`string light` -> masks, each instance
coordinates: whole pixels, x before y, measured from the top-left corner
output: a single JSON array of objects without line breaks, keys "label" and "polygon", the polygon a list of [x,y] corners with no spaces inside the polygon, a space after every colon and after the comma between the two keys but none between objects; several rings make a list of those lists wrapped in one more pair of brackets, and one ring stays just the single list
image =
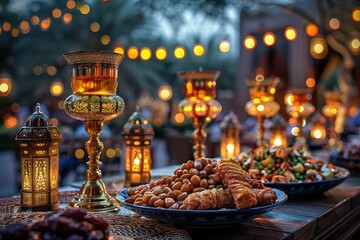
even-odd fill
[{"label": "string light", "polygon": [[317,59],[321,59],[325,57],[327,55],[328,49],[326,41],[322,38],[312,38],[310,44],[310,53],[313,57]]},{"label": "string light", "polygon": [[167,52],[165,48],[161,47],[160,47],[156,49],[155,54],[156,58],[159,60],[164,60],[167,56]]},{"label": "string light", "polygon": [[11,24],[8,22],[4,22],[2,27],[5,32],[6,32],[10,31],[11,27]]},{"label": "string light", "polygon": [[32,16],[31,19],[31,23],[32,25],[36,25],[39,24],[40,20],[38,16]]},{"label": "string light", "polygon": [[133,46],[129,48],[127,52],[127,55],[129,59],[134,60],[137,58],[138,58],[139,52],[137,47]]},{"label": "string light", "polygon": [[243,43],[244,47],[248,50],[251,50],[255,48],[256,44],[256,39],[252,36],[246,36],[244,39]]},{"label": "string light", "polygon": [[65,24],[69,24],[72,20],[72,14],[70,13],[65,13],[63,17],[63,21]]},{"label": "string light", "polygon": [[310,77],[309,76],[306,80],[306,86],[310,88],[316,87],[315,86],[316,83],[314,78]]},{"label": "string light", "polygon": [[45,18],[47,19],[42,20],[40,24],[42,30],[48,30],[49,26],[50,28],[51,22],[50,18]]},{"label": "string light", "polygon": [[151,50],[147,47],[145,47],[141,49],[140,52],[140,58],[145,61],[149,60],[150,59],[152,55]]},{"label": "string light", "polygon": [[100,29],[100,24],[97,22],[93,22],[92,24],[91,22],[90,29],[92,32],[98,32]]},{"label": "string light", "polygon": [[107,35],[103,35],[101,38],[101,43],[104,45],[108,45],[110,42],[110,37]]},{"label": "string light", "polygon": [[310,23],[306,25],[306,34],[311,37],[315,37],[318,33],[319,31],[317,26],[313,23]]},{"label": "string light", "polygon": [[330,18],[329,25],[331,29],[336,30],[340,27],[340,23],[339,19],[336,18],[332,18],[331,20]]},{"label": "string light", "polygon": [[193,52],[195,56],[203,56],[205,52],[205,51],[204,47],[200,44],[196,44],[193,49]]},{"label": "string light", "polygon": [[360,22],[360,7],[357,7],[352,10],[352,14],[351,15],[354,22]]},{"label": "string light", "polygon": [[66,4],[67,8],[70,9],[74,9],[76,5],[75,1],[71,0],[68,0]]},{"label": "string light", "polygon": [[55,18],[60,18],[62,14],[61,10],[57,8],[55,8],[52,12],[52,16]]},{"label": "string light", "polygon": [[263,41],[265,45],[270,46],[274,45],[276,41],[276,39],[275,35],[271,32],[266,32],[268,33],[265,33],[263,37]]},{"label": "string light", "polygon": [[116,47],[114,50],[115,53],[124,54],[124,49],[121,47]]},{"label": "string light", "polygon": [[179,59],[181,59],[185,57],[186,55],[186,51],[184,47],[180,46],[179,46],[175,48],[174,52],[174,56]]},{"label": "string light", "polygon": [[295,28],[294,28],[290,26],[286,28],[284,32],[285,38],[290,41],[295,40],[297,36],[297,34]]},{"label": "string light", "polygon": [[79,10],[80,10],[80,12],[84,15],[88,14],[90,11],[90,6],[86,4],[85,4],[81,6]]},{"label": "string light", "polygon": [[19,30],[16,28],[15,28],[11,30],[11,35],[16,38],[17,37],[19,36]]},{"label": "string light", "polygon": [[359,38],[353,38],[349,40],[349,45],[348,43],[349,48],[353,54],[358,55],[360,54],[360,42]]},{"label": "string light", "polygon": [[224,53],[228,52],[230,49],[230,43],[228,41],[224,40],[219,44],[219,50]]}]

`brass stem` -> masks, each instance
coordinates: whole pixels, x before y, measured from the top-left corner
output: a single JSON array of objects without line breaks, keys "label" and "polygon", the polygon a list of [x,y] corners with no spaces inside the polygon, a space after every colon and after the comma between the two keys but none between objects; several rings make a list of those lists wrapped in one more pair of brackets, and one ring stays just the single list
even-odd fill
[{"label": "brass stem", "polygon": [[86,150],[89,156],[89,160],[86,164],[88,165],[89,169],[87,170],[86,177],[87,180],[94,180],[101,179],[101,171],[99,167],[102,163],[102,162],[98,160],[100,159],[100,155],[104,147],[102,142],[100,141],[99,136],[101,133],[103,129],[104,123],[103,121],[85,121],[85,129],[87,133],[88,133],[90,137],[89,141],[86,142],[85,145]]},{"label": "brass stem", "polygon": [[265,131],[264,122],[264,117],[260,115],[258,115],[257,118],[257,123],[258,121],[257,125],[258,133],[257,140],[258,138],[257,142],[257,146],[262,146],[264,143],[264,135]]},{"label": "brass stem", "polygon": [[201,157],[205,157],[205,152],[206,148],[205,141],[207,137],[207,135],[205,131],[205,128],[207,124],[206,119],[205,117],[200,117],[198,118],[194,118],[193,121],[193,125],[195,129],[193,133],[194,143],[193,149],[194,151],[193,155],[195,160],[196,159]]}]

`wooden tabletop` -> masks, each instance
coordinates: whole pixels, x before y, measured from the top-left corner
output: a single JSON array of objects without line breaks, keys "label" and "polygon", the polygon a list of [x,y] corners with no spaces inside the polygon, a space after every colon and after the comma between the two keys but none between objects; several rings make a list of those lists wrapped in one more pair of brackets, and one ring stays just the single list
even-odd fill
[{"label": "wooden tabletop", "polygon": [[298,198],[291,198],[284,204],[270,212],[265,214],[260,217],[247,221],[241,224],[231,226],[226,228],[200,229],[186,229],[194,239],[230,239],[302,239],[351,239],[356,232],[360,230],[360,177],[350,177],[340,185],[319,196]]}]

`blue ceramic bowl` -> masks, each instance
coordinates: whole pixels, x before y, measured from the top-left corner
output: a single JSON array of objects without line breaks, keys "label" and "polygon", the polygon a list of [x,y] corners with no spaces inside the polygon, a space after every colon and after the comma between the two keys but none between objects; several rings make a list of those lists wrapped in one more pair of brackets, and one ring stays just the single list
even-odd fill
[{"label": "blue ceramic bowl", "polygon": [[286,183],[272,183],[270,182],[264,183],[265,186],[279,189],[283,191],[290,197],[298,197],[312,195],[316,195],[321,194],[326,191],[338,185],[344,181],[345,179],[349,177],[350,173],[347,169],[343,168],[339,168],[344,172],[344,176],[340,178],[335,178],[327,180],[308,182],[294,183],[296,182]]},{"label": "blue ceramic bowl", "polygon": [[238,210],[236,209],[203,210],[181,210],[171,209],[140,206],[124,202],[129,196],[126,188],[116,196],[116,197],[122,206],[127,208],[138,214],[148,218],[185,227],[217,227],[235,224],[253,218],[270,211],[276,207],[286,202],[287,200],[287,195],[283,192],[277,189],[273,189],[277,195],[278,199],[277,203],[270,205],[256,207]]}]

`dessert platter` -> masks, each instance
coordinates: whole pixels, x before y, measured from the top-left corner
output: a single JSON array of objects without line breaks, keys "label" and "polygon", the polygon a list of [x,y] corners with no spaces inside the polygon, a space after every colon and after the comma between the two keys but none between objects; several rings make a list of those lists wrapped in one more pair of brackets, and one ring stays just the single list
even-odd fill
[{"label": "dessert platter", "polygon": [[123,206],[143,216],[161,221],[189,227],[203,227],[228,225],[241,222],[258,216],[269,211],[282,204],[287,200],[287,195],[283,192],[277,189],[269,188],[265,187],[260,180],[252,179],[248,173],[242,169],[238,161],[234,159],[221,160],[219,161],[207,158],[199,158],[194,161],[190,160],[180,166],[182,167],[175,170],[173,176],[164,176],[159,180],[150,182],[149,184],[129,188],[124,190],[117,195],[117,198]]},{"label": "dessert platter", "polygon": [[301,147],[270,147],[262,146],[245,152],[244,152],[239,155],[238,160],[243,169],[247,171],[251,177],[261,181],[265,186],[280,189],[290,196],[314,195],[322,193],[334,187],[344,181],[350,174],[347,169],[332,164],[328,164],[322,160],[313,159],[311,156],[305,154]]},{"label": "dessert platter", "polygon": [[351,170],[360,170],[360,143],[348,143],[339,147],[338,151],[331,154],[330,157],[329,161],[340,166],[346,167],[347,168]]}]

